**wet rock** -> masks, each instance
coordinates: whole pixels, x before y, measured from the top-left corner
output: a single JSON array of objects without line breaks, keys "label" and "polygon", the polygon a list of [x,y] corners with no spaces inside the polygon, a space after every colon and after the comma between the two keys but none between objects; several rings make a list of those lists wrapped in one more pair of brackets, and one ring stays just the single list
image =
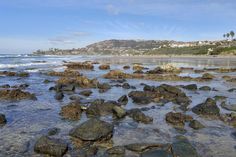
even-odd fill
[{"label": "wet rock", "polygon": [[64,65],[68,67],[67,68],[71,69],[75,69],[88,70],[93,70],[94,68],[94,66],[89,62],[71,62]]},{"label": "wet rock", "polygon": [[126,89],[130,89],[131,87],[128,83],[124,83],[122,86],[122,88]]},{"label": "wet rock", "polygon": [[81,97],[76,95],[73,95],[69,97],[70,100],[79,101],[83,99]]},{"label": "wet rock", "polygon": [[123,69],[130,69],[130,66],[126,65],[127,66],[123,66]]},{"label": "wet rock", "polygon": [[0,113],[0,126],[2,124],[6,124],[7,122],[5,115]]},{"label": "wet rock", "polygon": [[83,123],[71,131],[70,134],[73,137],[78,138],[85,141],[92,141],[103,140],[107,140],[111,138],[113,133],[113,125],[110,124],[106,122],[102,121],[98,119],[94,119],[94,118]]},{"label": "wet rock", "polygon": [[62,77],[56,82],[59,84],[73,84],[82,88],[89,88],[96,87],[97,83],[98,83],[96,79],[91,80],[84,76],[78,76],[76,77]]},{"label": "wet rock", "polygon": [[1,85],[0,88],[10,88],[10,85],[8,84],[3,84],[5,85]]},{"label": "wet rock", "polygon": [[142,157],[173,157],[172,153],[171,153],[170,149],[166,148],[153,148],[155,149],[151,149],[147,151],[142,153],[141,156]]},{"label": "wet rock", "polygon": [[141,74],[145,73],[141,70],[137,70],[132,73],[136,74]]},{"label": "wet rock", "polygon": [[175,66],[170,63],[166,64],[162,66],[161,65],[161,69],[165,72],[178,73],[182,72],[181,71],[181,69]]},{"label": "wet rock", "polygon": [[142,152],[151,148],[153,148],[157,147],[157,148],[165,146],[163,144],[155,143],[135,143],[133,144],[129,144],[125,146],[125,148],[131,151],[138,152]]},{"label": "wet rock", "polygon": [[222,115],[220,118],[221,120],[225,122],[234,127],[236,127],[236,115],[233,111],[232,113]]},{"label": "wet rock", "polygon": [[196,114],[206,116],[219,116],[220,114],[220,110],[216,104],[216,101],[210,98],[206,98],[208,99],[203,103],[199,104],[192,108],[192,111]]},{"label": "wet rock", "polygon": [[190,84],[182,87],[184,88],[184,89],[196,91],[197,89],[197,85],[195,84]]},{"label": "wet rock", "polygon": [[99,68],[101,70],[106,70],[110,69],[110,65],[104,64],[102,65],[100,65]]},{"label": "wet rock", "polygon": [[19,77],[29,77],[29,73],[25,72],[21,72],[16,75]]},{"label": "wet rock", "polygon": [[132,78],[134,77],[130,74],[127,74],[119,70],[111,70],[111,71],[104,75],[103,76],[104,78],[111,79],[125,79]]},{"label": "wet rock", "polygon": [[137,71],[141,71],[145,68],[143,66],[136,64],[133,65],[133,70]]},{"label": "wet rock", "polygon": [[19,100],[28,99],[35,100],[37,99],[34,94],[28,93],[30,92],[25,92],[19,89],[8,90],[4,89],[5,90],[0,90],[0,100]]},{"label": "wet rock", "polygon": [[116,146],[114,147],[113,147],[107,150],[106,153],[106,155],[107,153],[109,157],[124,157],[125,155],[125,147],[123,146]]},{"label": "wet rock", "polygon": [[83,90],[85,91],[81,91],[79,94],[87,97],[91,95],[93,92],[90,90]]},{"label": "wet rock", "polygon": [[213,75],[209,73],[204,73],[201,78],[207,80],[211,80],[215,78],[214,75]]},{"label": "wet rock", "polygon": [[208,91],[212,90],[211,89],[211,87],[207,86],[203,86],[199,88],[199,90]]},{"label": "wet rock", "polygon": [[102,92],[100,93],[108,91],[110,88],[111,90],[111,85],[107,84],[109,83],[104,83],[100,84],[100,82],[97,86],[97,87],[99,90],[99,92]]},{"label": "wet rock", "polygon": [[62,107],[61,110],[60,115],[67,119],[74,120],[79,120],[81,116],[82,112],[82,110],[80,104],[76,102],[71,102],[71,103],[67,105]]},{"label": "wet rock", "polygon": [[132,109],[128,111],[128,115],[132,118],[134,118],[132,119],[138,122],[141,122],[146,124],[151,123],[153,122],[153,118],[145,115],[140,109]]},{"label": "wet rock", "polygon": [[189,124],[190,127],[196,130],[204,128],[205,126],[198,121],[196,120],[192,120]]},{"label": "wet rock", "polygon": [[227,110],[232,111],[236,111],[236,104],[233,104],[229,105],[225,103],[227,102],[222,102],[221,105],[221,107]]},{"label": "wet rock", "polygon": [[236,91],[236,88],[232,88],[228,90],[228,92],[232,92]]},{"label": "wet rock", "polygon": [[104,102],[104,100],[100,100],[98,99],[91,103],[91,105],[87,108],[86,113],[89,116],[103,116],[108,115],[113,113],[113,107],[117,104],[109,102]]},{"label": "wet rock", "polygon": [[228,97],[222,96],[217,95],[215,96],[214,97],[215,101],[221,101],[226,99]]},{"label": "wet rock", "polygon": [[177,136],[174,143],[172,144],[172,148],[173,156],[184,157],[199,157],[199,156],[196,150],[191,144],[186,137],[182,136]]},{"label": "wet rock", "polygon": [[39,138],[35,144],[34,149],[35,152],[42,154],[46,154],[57,157],[61,157],[66,153],[68,149],[68,145],[65,142],[58,139],[51,138],[46,136],[41,136],[43,137]]},{"label": "wet rock", "polygon": [[61,72],[51,71],[46,74],[50,76],[55,76],[68,77],[72,77],[81,76],[81,75],[78,71],[70,70],[66,69],[65,71]]},{"label": "wet rock", "polygon": [[137,104],[147,104],[151,103],[152,99],[152,98],[149,94],[148,92],[138,91],[133,91],[129,93],[128,96],[132,98],[133,102]]},{"label": "wet rock", "polygon": [[123,108],[119,106],[114,106],[113,108],[113,112],[117,118],[122,118],[126,116],[126,110]]},{"label": "wet rock", "polygon": [[53,87],[49,88],[49,90],[55,90],[56,92],[67,91],[74,91],[75,90],[75,86],[72,84],[57,84]]},{"label": "wet rock", "polygon": [[235,140],[236,138],[236,131],[234,132],[232,132],[231,135]]},{"label": "wet rock", "polygon": [[57,93],[56,93],[54,97],[56,100],[62,100],[64,98],[64,94],[61,92]]},{"label": "wet rock", "polygon": [[118,100],[118,102],[122,105],[126,105],[128,102],[128,97],[125,95],[121,96]]},{"label": "wet rock", "polygon": [[160,67],[156,67],[155,69],[147,71],[146,74],[162,74],[164,72]]},{"label": "wet rock", "polygon": [[193,118],[191,116],[185,115],[179,112],[178,113],[170,112],[166,114],[166,121],[171,124],[178,127],[184,127],[186,121],[187,122],[188,122],[192,120]]},{"label": "wet rock", "polygon": [[52,136],[57,134],[61,131],[60,130],[59,128],[52,128],[50,129],[49,129],[47,134],[48,136]]}]

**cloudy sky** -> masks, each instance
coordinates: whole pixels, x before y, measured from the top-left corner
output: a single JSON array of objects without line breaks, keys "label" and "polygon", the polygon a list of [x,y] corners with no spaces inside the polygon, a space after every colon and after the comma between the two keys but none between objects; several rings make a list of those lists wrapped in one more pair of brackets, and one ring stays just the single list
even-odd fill
[{"label": "cloudy sky", "polygon": [[95,42],[108,39],[154,39],[161,40],[165,39],[172,40],[190,41],[195,40],[215,40],[222,39],[222,34],[231,30],[236,30],[236,0],[0,0],[0,53],[28,53],[34,50],[41,49],[47,49],[51,47],[58,48],[75,48],[82,47]]}]

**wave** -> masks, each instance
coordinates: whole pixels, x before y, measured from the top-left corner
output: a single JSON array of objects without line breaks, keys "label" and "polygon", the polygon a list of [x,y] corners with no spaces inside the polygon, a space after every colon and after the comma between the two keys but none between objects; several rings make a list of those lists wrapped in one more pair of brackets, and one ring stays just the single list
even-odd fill
[{"label": "wave", "polygon": [[57,64],[55,65],[60,64],[58,62],[44,63],[38,62],[40,63],[27,63],[13,64],[0,64],[0,69],[5,68],[9,68],[24,67],[30,66],[43,65],[53,65]]}]

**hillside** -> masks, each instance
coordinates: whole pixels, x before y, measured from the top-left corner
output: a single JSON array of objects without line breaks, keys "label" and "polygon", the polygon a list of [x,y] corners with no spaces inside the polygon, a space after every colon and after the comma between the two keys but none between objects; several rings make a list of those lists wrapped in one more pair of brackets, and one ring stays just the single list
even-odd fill
[{"label": "hillside", "polygon": [[117,40],[111,39],[113,40],[107,40],[95,43],[82,48],[66,50],[56,49],[51,49],[44,51],[39,50],[33,53],[35,55],[85,55],[83,54],[90,55],[181,55],[185,54],[196,55],[208,55],[206,54],[215,55],[225,54],[223,55],[231,54],[236,55],[236,41],[229,41],[225,40],[219,41],[205,41],[187,42],[183,42],[163,40]]}]

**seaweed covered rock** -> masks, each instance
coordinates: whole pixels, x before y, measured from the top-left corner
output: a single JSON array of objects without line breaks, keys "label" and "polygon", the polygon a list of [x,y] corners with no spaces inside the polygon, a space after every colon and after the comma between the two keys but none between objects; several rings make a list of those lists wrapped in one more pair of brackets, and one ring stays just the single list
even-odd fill
[{"label": "seaweed covered rock", "polygon": [[52,156],[58,157],[62,157],[67,151],[68,149],[68,145],[63,141],[59,139],[57,139],[51,138],[47,136],[43,136],[39,138],[36,142],[34,146],[34,151],[41,154],[46,154]]},{"label": "seaweed covered rock", "polygon": [[0,113],[0,126],[2,124],[6,124],[7,121],[5,115]]},{"label": "seaweed covered rock", "polygon": [[15,89],[11,90],[7,89],[2,89],[4,90],[0,90],[0,100],[19,100],[28,99],[35,100],[37,99],[34,94],[32,94],[28,92],[23,91],[19,89]]},{"label": "seaweed covered rock", "polygon": [[199,104],[192,108],[192,111],[197,114],[199,115],[208,116],[219,116],[220,114],[220,110],[216,104],[216,101],[210,98],[206,98],[208,99],[203,103]]},{"label": "seaweed covered rock", "polygon": [[65,71],[61,72],[51,71],[47,73],[47,75],[52,76],[60,76],[63,77],[61,76],[68,77],[72,77],[81,76],[81,75],[78,71],[66,69]]},{"label": "seaweed covered rock", "polygon": [[62,107],[61,110],[60,115],[65,118],[67,119],[74,120],[79,120],[81,116],[82,112],[82,110],[80,104],[77,102],[72,102],[67,105]]},{"label": "seaweed covered rock", "polygon": [[72,130],[70,133],[71,136],[77,138],[78,138],[84,141],[92,141],[103,140],[107,140],[111,138],[113,133],[113,125],[104,121],[102,121],[98,119],[93,118],[83,123],[77,127],[73,129]]},{"label": "seaweed covered rock", "polygon": [[69,69],[74,69],[89,70],[93,70],[94,68],[93,64],[92,64],[89,62],[70,62],[64,65]]}]

